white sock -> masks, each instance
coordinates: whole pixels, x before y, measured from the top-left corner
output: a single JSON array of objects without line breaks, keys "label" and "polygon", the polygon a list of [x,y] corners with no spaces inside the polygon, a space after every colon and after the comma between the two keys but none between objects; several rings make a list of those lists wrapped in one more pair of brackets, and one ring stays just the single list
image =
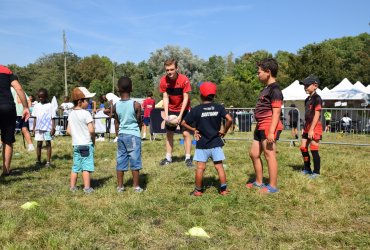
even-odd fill
[{"label": "white sock", "polygon": [[170,153],[166,153],[166,159],[171,162],[172,162],[172,155]]},{"label": "white sock", "polygon": [[190,159],[191,158],[191,154],[186,154],[185,156],[185,160]]},{"label": "white sock", "polygon": [[146,138],[146,133],[143,133],[143,134],[142,138]]}]

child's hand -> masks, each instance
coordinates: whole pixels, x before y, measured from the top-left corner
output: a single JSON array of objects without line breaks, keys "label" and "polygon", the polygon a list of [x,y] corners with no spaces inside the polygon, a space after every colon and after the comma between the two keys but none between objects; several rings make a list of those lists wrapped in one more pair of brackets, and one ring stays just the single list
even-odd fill
[{"label": "child's hand", "polygon": [[54,136],[55,132],[55,128],[52,128],[50,134],[52,136]]},{"label": "child's hand", "polygon": [[194,137],[196,141],[199,141],[201,137],[201,136],[198,130],[195,130],[194,133]]},{"label": "child's hand", "polygon": [[219,133],[219,136],[223,138],[226,134],[227,133],[223,133],[225,132],[221,130],[217,133]]},{"label": "child's hand", "polygon": [[309,130],[308,135],[308,139],[311,139],[312,140],[314,136],[314,131],[310,130]]}]

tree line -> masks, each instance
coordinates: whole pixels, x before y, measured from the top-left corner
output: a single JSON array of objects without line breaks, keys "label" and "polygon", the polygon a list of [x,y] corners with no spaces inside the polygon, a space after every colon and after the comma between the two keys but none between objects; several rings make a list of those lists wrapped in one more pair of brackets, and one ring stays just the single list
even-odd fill
[{"label": "tree line", "polygon": [[[256,62],[267,57],[275,57],[279,64],[278,80],[282,89],[289,85],[296,79],[302,79],[310,74],[316,74],[319,78],[321,83],[320,88],[326,87],[331,88],[338,84],[345,76],[352,82],[359,81],[365,84],[370,82],[370,34],[364,33],[357,36],[326,40],[320,43],[307,44],[295,54],[285,51],[279,51],[273,55],[269,51],[261,50],[253,52],[248,52],[237,58],[231,53],[226,56],[213,55],[205,61],[192,53],[190,49],[170,45],[151,53],[150,59],[138,63],[128,62],[120,64],[114,62],[105,56],[93,55],[81,58],[73,53],[67,52],[67,82],[69,91],[76,86],[85,86],[92,92],[96,92],[98,96],[112,91],[116,92],[116,81],[121,76],[128,76],[133,80],[134,86],[132,97],[145,97],[148,91],[153,91],[155,99],[160,100],[160,94],[158,88],[160,78],[164,73],[163,62],[168,58],[178,59],[180,72],[188,76],[191,81],[193,90],[191,96],[193,105],[199,103],[197,83],[204,81],[212,81],[218,85],[217,101],[225,104],[225,106],[246,107],[254,106],[259,92],[263,87],[259,82],[256,76],[257,72]],[[40,87],[48,89],[50,96],[57,96],[60,101],[64,95],[64,53],[53,53],[39,58],[35,62],[23,67],[13,64],[7,66],[19,77],[24,88],[28,94],[35,94]]]}]

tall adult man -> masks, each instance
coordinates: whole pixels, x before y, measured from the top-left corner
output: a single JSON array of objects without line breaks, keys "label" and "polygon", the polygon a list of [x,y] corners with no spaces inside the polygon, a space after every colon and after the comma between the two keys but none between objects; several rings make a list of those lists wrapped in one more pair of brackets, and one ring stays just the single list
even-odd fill
[{"label": "tall adult man", "polygon": [[[160,92],[163,93],[163,105],[165,114],[164,116],[167,121],[170,115],[176,115],[177,119],[176,123],[180,126],[182,120],[190,109],[190,98],[189,93],[191,90],[191,85],[189,79],[185,75],[178,73],[178,65],[176,59],[169,59],[164,62],[164,67],[167,74],[160,79]],[[171,127],[166,125],[166,156],[160,163],[161,167],[172,163],[173,138],[176,127]],[[189,131],[181,127],[184,139],[185,153],[185,165],[188,167],[193,167],[191,156],[191,141],[192,143],[191,135]]]},{"label": "tall adult man", "polygon": [[30,112],[28,106],[27,100],[24,92],[18,80],[17,76],[14,75],[11,70],[4,66],[0,65],[0,117],[1,117],[0,121],[1,139],[3,147],[2,155],[3,159],[3,169],[2,176],[10,174],[10,167],[12,156],[13,148],[13,144],[15,141],[15,137],[14,135],[16,123],[16,109],[13,97],[11,91],[10,87],[14,88],[22,103],[23,107],[23,112],[22,117],[26,122],[30,116]]}]

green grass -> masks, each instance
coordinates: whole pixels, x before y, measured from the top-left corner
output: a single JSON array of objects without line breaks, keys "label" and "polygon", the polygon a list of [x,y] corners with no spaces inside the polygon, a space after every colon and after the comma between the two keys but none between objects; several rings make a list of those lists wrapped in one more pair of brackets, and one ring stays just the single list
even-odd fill
[{"label": "green grass", "polygon": [[[176,138],[174,156],[179,156],[179,161],[168,167],[159,167],[158,162],[164,155],[164,141],[160,135],[157,141],[145,141],[143,145],[143,170],[141,174],[141,183],[148,190],[140,194],[133,193],[130,172],[125,177],[126,192],[116,193],[115,164],[116,144],[108,142],[97,142],[96,153],[96,171],[92,176],[95,193],[86,196],[81,190],[82,181],[80,176],[78,183],[80,190],[76,193],[69,193],[69,177],[71,165],[71,143],[69,137],[57,137],[52,143],[55,168],[34,168],[35,152],[29,153],[23,148],[21,137],[17,137],[12,165],[14,175],[0,179],[0,245],[4,249],[185,249],[364,249],[370,248],[370,191],[369,187],[370,159],[369,147],[322,145],[320,151],[322,162],[322,176],[316,180],[309,180],[297,172],[302,164],[299,147],[289,147],[289,143],[284,142],[278,143],[279,179],[280,194],[260,195],[254,190],[248,190],[244,187],[246,180],[255,176],[248,154],[250,141],[229,140],[225,146],[228,185],[231,192],[229,196],[223,197],[217,194],[218,178],[210,161],[203,181],[207,189],[202,197],[192,197],[188,195],[194,186],[194,170],[187,169],[182,162],[183,150]],[[210,239],[196,238],[185,235],[186,231],[195,226],[200,226],[210,235]],[[23,210],[19,207],[27,201],[37,201],[41,206],[31,210]],[[251,133],[243,133],[242,138],[251,138]],[[360,140],[369,141],[369,136],[360,136]],[[288,139],[289,131],[282,133]],[[228,135],[229,139],[241,136]],[[46,153],[43,149],[43,160]]]}]

